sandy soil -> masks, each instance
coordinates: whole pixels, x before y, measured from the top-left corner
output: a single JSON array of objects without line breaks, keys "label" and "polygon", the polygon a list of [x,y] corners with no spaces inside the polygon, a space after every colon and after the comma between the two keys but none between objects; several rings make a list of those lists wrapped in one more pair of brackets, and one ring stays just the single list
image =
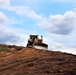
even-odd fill
[{"label": "sandy soil", "polygon": [[0,75],[76,75],[76,55],[74,55],[67,53],[58,52],[54,51],[42,50],[30,48],[26,48],[22,47],[14,46],[0,45],[2,47],[7,47],[11,50],[9,51],[1,51],[0,54]]}]

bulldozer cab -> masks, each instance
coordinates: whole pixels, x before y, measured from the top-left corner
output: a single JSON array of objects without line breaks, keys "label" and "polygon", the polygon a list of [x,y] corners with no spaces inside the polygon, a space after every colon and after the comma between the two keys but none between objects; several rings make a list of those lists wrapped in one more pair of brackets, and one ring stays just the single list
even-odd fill
[{"label": "bulldozer cab", "polygon": [[31,38],[34,43],[35,39],[38,39],[38,35],[30,35],[30,40]]}]

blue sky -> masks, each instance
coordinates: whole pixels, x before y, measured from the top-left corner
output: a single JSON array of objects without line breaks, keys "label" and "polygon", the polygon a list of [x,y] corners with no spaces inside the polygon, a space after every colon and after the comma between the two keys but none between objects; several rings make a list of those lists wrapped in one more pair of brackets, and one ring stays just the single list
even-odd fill
[{"label": "blue sky", "polygon": [[12,44],[26,46],[27,41],[28,37],[30,34],[34,34],[43,35],[44,37],[44,42],[48,44],[49,45],[49,49],[52,50],[66,52],[76,54],[76,0],[30,0],[32,1],[28,0],[0,0],[0,36],[1,34],[0,39],[0,43],[3,44]]}]

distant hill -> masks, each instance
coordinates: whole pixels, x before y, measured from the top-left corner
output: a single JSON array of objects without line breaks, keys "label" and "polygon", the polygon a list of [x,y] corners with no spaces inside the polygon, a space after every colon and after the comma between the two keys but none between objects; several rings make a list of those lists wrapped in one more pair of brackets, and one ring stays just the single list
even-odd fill
[{"label": "distant hill", "polygon": [[0,75],[76,75],[76,55],[71,54],[67,53],[65,53],[54,51],[42,50],[31,48],[27,48],[19,46],[11,45],[0,45]]}]

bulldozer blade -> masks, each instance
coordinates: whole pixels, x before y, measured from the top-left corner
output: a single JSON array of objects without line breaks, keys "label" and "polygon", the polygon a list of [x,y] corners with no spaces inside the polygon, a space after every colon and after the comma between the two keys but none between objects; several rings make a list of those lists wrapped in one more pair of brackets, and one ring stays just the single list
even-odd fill
[{"label": "bulldozer blade", "polygon": [[36,45],[34,45],[34,48],[39,49],[47,50],[49,48],[47,47]]}]

